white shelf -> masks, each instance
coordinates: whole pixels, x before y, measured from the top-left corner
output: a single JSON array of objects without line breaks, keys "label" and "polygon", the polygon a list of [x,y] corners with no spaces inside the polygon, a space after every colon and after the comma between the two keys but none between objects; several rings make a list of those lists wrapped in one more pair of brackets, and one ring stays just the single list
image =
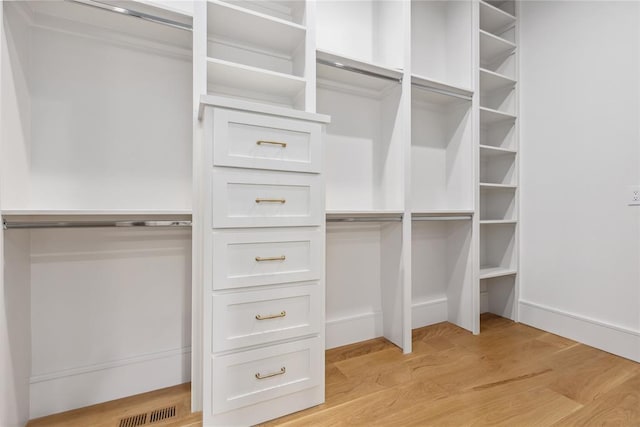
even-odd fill
[{"label": "white shelf", "polygon": [[511,26],[515,24],[516,20],[516,17],[482,0],[479,2],[480,20],[480,28],[485,31],[495,34],[500,34]]},{"label": "white shelf", "polygon": [[404,212],[400,210],[326,210],[326,219],[362,218],[402,218]]},{"label": "white shelf", "polygon": [[516,120],[516,116],[506,113],[492,109],[484,107],[480,107],[480,125],[486,125],[503,122],[512,122]]},{"label": "white shelf", "polygon": [[[392,86],[399,85],[403,75],[401,70],[395,69],[345,56],[324,50],[316,50],[318,84],[329,83],[337,84],[346,88],[357,88],[362,89],[376,93],[380,93],[386,90]],[[326,65],[325,62],[337,64],[337,66]]]},{"label": "white shelf", "polygon": [[470,102],[473,95],[473,90],[466,88],[448,84],[443,82],[418,75],[412,74],[411,78],[412,88],[417,89],[412,91],[412,100],[441,105],[448,105],[454,103],[465,102]]},{"label": "white shelf", "polygon": [[513,156],[517,154],[517,150],[508,149],[486,145],[479,145],[481,157],[493,158],[491,157],[509,156]]},{"label": "white shelf", "polygon": [[440,215],[444,216],[451,215],[449,216],[464,215],[472,215],[476,212],[471,209],[461,209],[459,210],[416,210],[412,211],[412,216],[416,217],[425,216],[440,216]]},{"label": "white shelf", "polygon": [[480,274],[479,279],[486,279],[499,277],[517,274],[517,270],[513,268],[498,267],[492,266],[485,266],[480,268]]},{"label": "white shelf", "polygon": [[481,182],[479,185],[481,189],[508,189],[506,190],[516,189],[518,185],[504,184],[484,183]]},{"label": "white shelf", "polygon": [[207,10],[208,37],[216,36],[239,43],[246,44],[279,52],[290,54],[305,42],[306,27],[281,19],[230,4],[225,2],[214,0],[209,0]]},{"label": "white shelf", "polygon": [[483,64],[492,62],[500,58],[510,54],[516,49],[516,45],[502,38],[482,30],[480,30],[480,62]]},{"label": "white shelf", "polygon": [[501,220],[481,220],[480,223],[481,225],[485,225],[504,224],[517,224],[518,220],[509,220],[503,219]]},{"label": "white shelf", "polygon": [[240,64],[230,62],[213,58],[207,58],[207,78],[209,83],[213,83],[217,86],[225,86],[238,89],[294,99],[305,87],[306,82],[303,78]]},{"label": "white shelf", "polygon": [[482,68],[480,68],[480,87],[482,92],[492,92],[492,91],[510,88],[514,88],[517,83],[516,81],[501,74]]}]

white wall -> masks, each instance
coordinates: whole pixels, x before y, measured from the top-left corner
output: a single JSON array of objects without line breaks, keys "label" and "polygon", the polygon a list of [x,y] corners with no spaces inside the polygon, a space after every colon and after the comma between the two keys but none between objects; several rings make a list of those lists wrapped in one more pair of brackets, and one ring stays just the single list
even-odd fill
[{"label": "white wall", "polygon": [[640,360],[640,207],[627,207],[625,189],[631,184],[640,184],[640,82],[639,52],[640,46],[640,2],[589,1],[571,2],[530,1],[521,4],[520,78],[521,108],[521,321],[636,360]]}]

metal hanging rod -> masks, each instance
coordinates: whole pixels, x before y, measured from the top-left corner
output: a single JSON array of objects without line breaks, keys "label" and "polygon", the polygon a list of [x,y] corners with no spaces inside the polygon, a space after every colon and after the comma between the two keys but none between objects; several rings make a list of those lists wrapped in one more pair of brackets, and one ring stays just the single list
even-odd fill
[{"label": "metal hanging rod", "polygon": [[342,69],[348,71],[365,75],[376,78],[388,80],[393,81],[398,83],[402,83],[402,77],[397,78],[374,72],[343,64],[342,63],[318,58],[316,61],[319,64],[330,66],[336,68]]},{"label": "metal hanging rod", "polygon": [[342,218],[327,218],[326,221],[329,222],[354,223],[352,222],[399,222],[403,221],[401,217],[344,217]]},{"label": "metal hanging rod", "polygon": [[457,216],[428,216],[412,217],[412,221],[448,221],[467,220],[471,220],[473,216],[469,215],[459,215]]},{"label": "metal hanging rod", "polygon": [[136,220],[112,221],[52,221],[24,222],[20,221],[14,222],[3,220],[3,230],[14,229],[40,229],[63,228],[99,228],[122,227],[192,227],[192,221],[182,220],[150,220],[146,221]]},{"label": "metal hanging rod", "polygon": [[412,82],[412,86],[420,89],[447,96],[449,96],[465,100],[470,101],[472,100],[472,96],[460,94],[452,91],[448,91],[440,88],[437,88],[419,83]]},{"label": "metal hanging rod", "polygon": [[151,22],[164,25],[183,30],[192,31],[192,25],[157,16],[121,7],[108,4],[93,0],[66,0],[66,1],[111,12],[117,13]]}]

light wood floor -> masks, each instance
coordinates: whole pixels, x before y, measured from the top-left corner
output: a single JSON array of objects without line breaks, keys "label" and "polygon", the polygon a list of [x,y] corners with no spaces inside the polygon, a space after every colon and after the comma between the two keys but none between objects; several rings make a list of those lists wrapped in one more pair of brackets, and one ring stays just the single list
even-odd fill
[{"label": "light wood floor", "polygon": [[[326,404],[269,422],[264,426],[334,426],[339,425],[436,426],[499,425],[514,427],[527,426],[640,426],[640,364],[630,361],[554,335],[492,315],[483,315],[481,335],[474,336],[455,326],[445,323],[415,330],[413,338],[414,352],[404,356],[399,349],[382,338],[326,351]],[[174,402],[182,402],[183,415],[165,423],[154,423],[153,426],[201,426],[200,414],[187,414],[189,395],[188,385],[176,387],[32,421],[28,427],[118,426],[120,418]]]}]

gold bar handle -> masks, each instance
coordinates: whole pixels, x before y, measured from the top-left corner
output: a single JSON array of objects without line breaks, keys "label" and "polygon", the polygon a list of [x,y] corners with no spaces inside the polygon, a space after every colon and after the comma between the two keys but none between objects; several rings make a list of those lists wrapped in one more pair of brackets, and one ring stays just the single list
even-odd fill
[{"label": "gold bar handle", "polygon": [[255,375],[256,379],[260,379],[259,380],[268,378],[285,374],[286,372],[286,367],[282,367],[280,370],[280,371],[267,374],[263,375],[259,373],[256,373]]},{"label": "gold bar handle", "polygon": [[282,204],[286,203],[286,199],[278,199],[260,198],[256,198],[255,201],[255,203],[278,203]]},{"label": "gold bar handle", "polygon": [[257,262],[272,261],[284,261],[286,260],[286,256],[284,255],[276,257],[255,257],[255,261]]},{"label": "gold bar handle", "polygon": [[282,310],[279,314],[274,314],[263,316],[259,314],[254,317],[258,320],[265,320],[278,318],[285,317],[286,315],[286,311]]},{"label": "gold bar handle", "polygon": [[286,148],[287,147],[287,143],[275,141],[259,140],[255,143],[258,145],[268,144],[271,145],[278,145],[282,147],[282,148]]}]

